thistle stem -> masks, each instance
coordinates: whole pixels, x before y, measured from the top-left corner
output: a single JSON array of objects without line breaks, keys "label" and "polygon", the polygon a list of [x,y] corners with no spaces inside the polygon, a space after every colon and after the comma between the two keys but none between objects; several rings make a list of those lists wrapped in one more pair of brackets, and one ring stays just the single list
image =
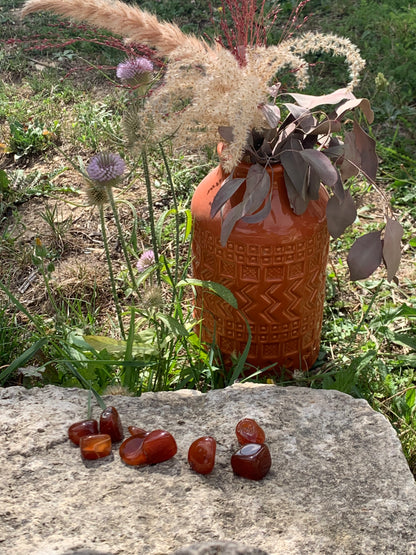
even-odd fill
[{"label": "thistle stem", "polygon": [[148,163],[146,148],[142,148],[142,163],[145,180],[147,195],[150,223],[151,237],[154,254],[155,263],[156,267],[156,273],[158,286],[162,285],[161,284],[161,279],[159,263],[158,248],[158,244],[155,226],[154,217],[153,205],[152,190],[151,184]]},{"label": "thistle stem", "polygon": [[120,221],[114,197],[113,192],[111,187],[107,187],[107,191],[108,197],[113,214],[117,229],[120,242],[123,252],[132,286],[133,290],[139,295],[139,292],[137,287],[136,280],[130,260],[128,251],[126,243]]},{"label": "thistle stem", "polygon": [[178,206],[176,194],[172,177],[170,169],[164,149],[161,143],[159,145],[163,160],[166,169],[167,175],[167,179],[170,189],[172,196],[175,212],[175,264],[173,285],[172,292],[172,298],[171,305],[173,310],[176,296],[176,285],[178,281],[179,258],[180,254],[180,227]]},{"label": "thistle stem", "polygon": [[117,294],[112,264],[111,257],[108,245],[108,241],[105,223],[104,214],[104,210],[102,206],[100,206],[99,209],[101,228],[103,239],[107,262],[109,273],[112,292],[113,297],[114,301],[122,339],[125,340],[125,333],[124,326],[122,321],[122,317],[121,308]]}]

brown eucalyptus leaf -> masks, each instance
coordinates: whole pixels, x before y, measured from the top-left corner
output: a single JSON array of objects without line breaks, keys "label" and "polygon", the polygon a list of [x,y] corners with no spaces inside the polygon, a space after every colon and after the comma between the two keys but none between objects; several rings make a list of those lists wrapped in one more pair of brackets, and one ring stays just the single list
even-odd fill
[{"label": "brown eucalyptus leaf", "polygon": [[293,185],[297,193],[304,197],[302,193],[304,190],[305,181],[308,170],[308,162],[300,156],[301,152],[294,150],[284,150],[280,156],[282,165],[286,174],[290,179],[291,184]]},{"label": "brown eucalyptus leaf", "polygon": [[266,196],[270,193],[270,177],[265,167],[257,164],[251,166],[247,174],[246,181],[246,188],[242,203],[243,205],[243,216],[254,213],[255,211],[259,209],[265,200]]},{"label": "brown eucalyptus leaf", "polygon": [[302,185],[300,192],[301,198],[307,203],[310,199],[309,195],[310,175],[310,166],[307,166],[304,176],[303,182]]},{"label": "brown eucalyptus leaf", "polygon": [[301,130],[306,133],[311,129],[315,128],[317,124],[317,120],[309,110],[292,103],[285,103],[284,106],[287,107],[290,113],[284,121],[278,130],[278,136],[282,133],[285,128],[286,130],[286,135],[289,135],[288,130],[291,126],[295,128],[293,130],[297,129]]},{"label": "brown eucalyptus leaf", "polygon": [[344,155],[344,143],[339,143],[341,144],[330,144],[330,146],[325,149],[325,155],[332,160],[336,162],[338,160]]},{"label": "brown eucalyptus leaf", "polygon": [[221,226],[221,235],[220,239],[222,247],[226,246],[229,237],[236,223],[240,220],[243,215],[243,203],[239,203],[239,204],[233,207],[228,213],[224,219]]},{"label": "brown eucalyptus leaf", "polygon": [[230,143],[234,142],[234,138],[233,127],[227,126],[219,126],[218,128],[218,132],[221,137],[228,143]]},{"label": "brown eucalyptus leaf", "polygon": [[351,248],[347,258],[347,261],[350,272],[350,279],[354,281],[368,278],[379,266],[382,260],[382,250],[383,250],[380,231],[373,231],[357,239]]},{"label": "brown eucalyptus leaf", "polygon": [[374,120],[374,113],[371,108],[370,102],[365,98],[358,99],[354,98],[349,100],[348,100],[340,105],[335,110],[337,117],[341,117],[345,113],[357,107],[359,107],[364,114],[367,120],[370,125]]},{"label": "brown eucalyptus leaf", "polygon": [[338,171],[338,179],[333,189],[333,191],[335,195],[341,203],[344,200],[346,193],[342,183],[341,177]]},{"label": "brown eucalyptus leaf", "polygon": [[214,198],[211,207],[211,211],[210,213],[212,219],[218,212],[238,189],[242,184],[245,180],[245,178],[234,178],[234,179],[229,176],[223,183]]},{"label": "brown eucalyptus leaf", "polygon": [[384,232],[383,251],[383,257],[387,270],[387,277],[388,281],[392,281],[399,267],[401,256],[401,241],[403,234],[403,228],[400,223],[396,220],[388,218]]},{"label": "brown eucalyptus leaf", "polygon": [[272,129],[275,128],[279,125],[280,121],[280,110],[276,105],[270,104],[266,104],[261,106],[261,110],[267,122]]},{"label": "brown eucalyptus leaf", "polygon": [[344,182],[351,177],[358,175],[361,162],[361,157],[359,152],[355,144],[355,134],[352,132],[346,132],[344,139],[344,153],[343,157],[342,162],[339,167],[340,172],[343,183]]},{"label": "brown eucalyptus leaf", "polygon": [[284,169],[285,181],[286,189],[290,205],[292,209],[295,214],[300,215],[304,213],[308,207],[309,199],[303,199],[301,193],[299,193],[293,184],[289,176]]},{"label": "brown eucalyptus leaf", "polygon": [[296,104],[290,103],[284,103],[284,106],[288,109],[290,113],[296,120],[303,116],[305,114],[309,112],[309,110]]},{"label": "brown eucalyptus leaf", "polygon": [[269,215],[271,208],[271,200],[269,195],[269,197],[264,204],[263,208],[254,214],[245,216],[241,219],[243,220],[247,223],[257,223],[262,221]]},{"label": "brown eucalyptus leaf", "polygon": [[[306,134],[306,131],[305,134],[302,140],[302,145],[305,150],[310,149],[314,149],[318,144],[318,139],[323,138],[323,136],[321,136],[310,134]],[[293,135],[296,136],[296,134]]]},{"label": "brown eucalyptus leaf", "polygon": [[291,123],[286,127],[279,133],[278,132],[277,139],[273,148],[273,154],[275,154],[278,148],[287,141],[291,139],[291,134],[295,131],[297,127],[296,123]]},{"label": "brown eucalyptus leaf", "polygon": [[318,106],[329,104],[337,104],[345,100],[354,99],[355,97],[352,92],[345,88],[339,89],[330,94],[319,96],[299,94],[300,93],[287,93],[293,98],[294,98],[298,105],[308,109],[312,109]]},{"label": "brown eucalyptus leaf", "polygon": [[344,181],[350,177],[356,175],[361,171],[367,179],[374,182],[377,173],[378,165],[378,160],[375,147],[376,145],[375,141],[360,127],[358,123],[354,122],[354,128],[352,132],[346,133],[344,147],[345,147],[344,158],[340,168],[342,179]]},{"label": "brown eucalyptus leaf", "polygon": [[338,177],[338,172],[332,164],[328,157],[320,151],[313,149],[305,149],[298,153],[310,166],[312,166],[319,175],[322,182],[329,187],[333,187],[337,181]]},{"label": "brown eucalyptus leaf", "polygon": [[335,132],[339,132],[342,126],[340,121],[335,119],[327,119],[318,124],[317,126],[309,130],[308,133],[313,135],[328,134]]},{"label": "brown eucalyptus leaf", "polygon": [[376,143],[361,127],[358,123],[354,121],[355,144],[360,154],[361,160],[360,170],[364,173],[367,178],[374,181],[376,177],[378,168],[378,158],[376,152]]},{"label": "brown eucalyptus leaf", "polygon": [[319,174],[312,166],[309,167],[308,192],[308,196],[310,200],[319,200],[319,193],[321,185],[321,182]]},{"label": "brown eucalyptus leaf", "polygon": [[298,121],[298,126],[303,132],[307,134],[309,133],[311,129],[314,129],[317,125],[317,120],[311,113],[307,111],[304,116],[300,117]]},{"label": "brown eucalyptus leaf", "polygon": [[340,199],[336,196],[332,196],[328,201],[326,209],[327,225],[330,235],[334,238],[340,237],[348,226],[354,222],[357,216],[356,208],[352,197],[349,191],[344,191],[344,200]]},{"label": "brown eucalyptus leaf", "polygon": [[272,154],[272,150],[271,146],[270,141],[265,138],[265,139],[262,144],[262,145],[259,150],[260,150],[261,154],[265,156],[266,158],[271,156]]},{"label": "brown eucalyptus leaf", "polygon": [[265,142],[269,143],[273,142],[272,141],[276,136],[276,129],[265,129],[263,130],[262,131],[262,135]]}]

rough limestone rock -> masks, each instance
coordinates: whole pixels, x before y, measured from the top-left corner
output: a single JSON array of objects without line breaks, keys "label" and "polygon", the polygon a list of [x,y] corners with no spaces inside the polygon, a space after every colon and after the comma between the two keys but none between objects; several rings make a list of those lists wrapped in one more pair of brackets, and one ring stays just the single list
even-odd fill
[{"label": "rough limestone rock", "polygon": [[[178,453],[174,458],[158,465],[138,468],[123,465],[115,448],[111,457],[98,461],[82,462],[78,449],[67,440],[67,428],[74,422],[86,418],[87,391],[50,387],[28,390],[18,387],[0,389],[0,553],[15,555],[87,555],[201,553],[224,553],[224,542],[235,542],[236,553],[359,555],[364,554],[416,554],[416,487],[395,433],[383,416],[371,410],[367,403],[337,392],[291,387],[237,385],[205,394],[185,390],[171,393],[145,394],[141,397],[105,397],[107,404],[116,406],[125,427],[135,425],[148,429],[165,428],[177,439]],[[272,469],[263,481],[253,482],[233,475],[229,460],[237,445],[234,431],[237,422],[244,417],[256,418],[264,429],[272,457]],[[192,472],[187,463],[187,452],[192,441],[203,435],[213,435],[218,441],[216,465],[212,474],[204,476]],[[99,416],[100,408],[94,406],[94,416]],[[211,552],[203,548],[211,543]]]},{"label": "rough limestone rock", "polygon": [[255,548],[243,546],[234,542],[227,542],[218,541],[214,542],[207,542],[194,544],[174,552],[174,555],[268,555],[265,551]]}]

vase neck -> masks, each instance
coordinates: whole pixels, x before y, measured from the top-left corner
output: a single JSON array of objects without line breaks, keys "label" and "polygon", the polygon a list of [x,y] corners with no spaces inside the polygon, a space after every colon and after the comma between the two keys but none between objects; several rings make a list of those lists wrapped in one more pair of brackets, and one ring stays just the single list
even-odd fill
[{"label": "vase neck", "polygon": [[[284,178],[284,172],[282,164],[274,164],[265,168],[265,169],[269,175],[271,182],[273,188],[277,188],[281,187],[285,185]],[[239,163],[236,167],[233,172],[233,178],[242,178],[246,177],[250,168],[253,164],[243,163]]]}]

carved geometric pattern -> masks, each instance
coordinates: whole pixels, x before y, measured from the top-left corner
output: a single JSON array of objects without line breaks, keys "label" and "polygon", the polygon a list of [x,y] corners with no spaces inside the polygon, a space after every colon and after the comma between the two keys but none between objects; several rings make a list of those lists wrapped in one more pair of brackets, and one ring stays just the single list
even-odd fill
[{"label": "carved geometric pattern", "polygon": [[[320,225],[313,235],[306,238],[277,238],[275,243],[260,245],[241,240],[229,240],[225,249],[221,247],[218,236],[203,223],[194,221],[194,252],[193,269],[195,278],[221,283],[230,289],[236,298],[240,309],[249,321],[253,340],[247,362],[260,366],[275,364],[289,369],[309,367],[315,360],[319,350],[325,287],[326,262],[328,253],[328,234],[325,221]],[[238,312],[218,297],[200,288],[196,289],[195,312],[197,317],[203,320],[202,339],[210,343],[214,340],[224,354],[238,354],[244,350],[248,336],[244,320]]]}]

